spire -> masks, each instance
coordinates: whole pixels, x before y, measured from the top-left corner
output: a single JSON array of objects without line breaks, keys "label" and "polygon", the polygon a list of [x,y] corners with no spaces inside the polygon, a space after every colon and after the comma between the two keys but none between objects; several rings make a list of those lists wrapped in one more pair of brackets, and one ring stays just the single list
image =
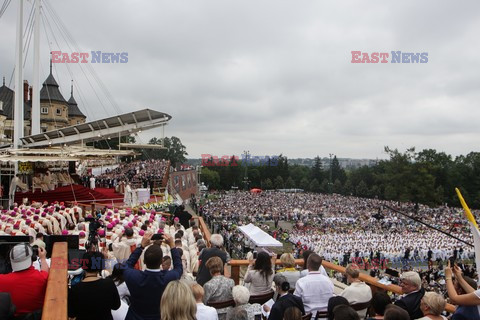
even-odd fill
[{"label": "spire", "polygon": [[5,76],[3,76],[3,86],[5,86]]},{"label": "spire", "polygon": [[50,59],[50,74],[52,74],[52,53],[49,54],[51,54]]},{"label": "spire", "polygon": [[73,98],[73,80],[71,80],[71,95]]}]

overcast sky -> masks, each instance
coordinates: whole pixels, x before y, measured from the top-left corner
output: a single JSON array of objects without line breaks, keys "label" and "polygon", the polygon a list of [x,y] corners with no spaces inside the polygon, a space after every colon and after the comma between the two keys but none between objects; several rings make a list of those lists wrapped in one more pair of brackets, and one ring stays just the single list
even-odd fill
[{"label": "overcast sky", "polygon": [[[282,153],[291,158],[336,155],[343,158],[385,158],[384,145],[403,150],[414,145],[417,149],[432,148],[454,155],[477,151],[480,138],[480,66],[478,33],[480,29],[480,1],[314,1],[184,0],[171,1],[81,0],[48,0],[45,10],[46,19],[42,26],[42,82],[48,74],[48,51],[55,50],[70,53],[75,50],[65,40],[49,8],[54,8],[81,51],[128,52],[128,64],[90,64],[115,100],[115,107],[84,64],[54,64],[54,74],[66,100],[70,95],[70,79],[74,79],[77,87],[75,95],[80,108],[90,120],[145,108],[166,112],[173,117],[166,130],[166,136],[178,136],[186,146],[190,157],[199,157],[204,153],[215,155],[239,155],[246,149],[253,155],[276,155]],[[9,84],[14,65],[16,1],[12,2],[0,22],[0,76],[5,75]],[[428,64],[352,64],[351,51],[369,52],[428,52]],[[139,141],[145,143],[152,137],[161,135],[159,129],[141,133]],[[31,49],[24,77],[31,82]],[[25,0],[25,21],[32,4]]]}]

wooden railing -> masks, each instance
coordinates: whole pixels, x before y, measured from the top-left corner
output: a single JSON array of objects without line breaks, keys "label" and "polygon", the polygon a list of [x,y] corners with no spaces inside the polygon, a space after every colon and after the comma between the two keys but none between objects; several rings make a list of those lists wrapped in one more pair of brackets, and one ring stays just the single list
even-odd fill
[{"label": "wooden railing", "polygon": [[[366,283],[371,287],[373,293],[380,291],[389,291],[398,294],[402,294],[402,290],[400,286],[396,285],[386,285],[381,283],[375,278],[363,273],[360,273],[360,279]],[[237,286],[240,282],[240,269],[243,265],[245,267],[249,265],[249,260],[231,260],[229,264],[231,268],[231,277],[234,281]],[[333,270],[345,274],[345,267],[340,266],[327,261],[323,261],[322,264],[325,268]],[[208,241],[210,238],[210,232],[207,227],[202,217],[198,217],[199,226],[206,239],[208,233]],[[447,303],[445,310],[451,313],[455,312],[455,306]],[[297,266],[303,266],[304,262],[303,259],[296,259],[295,262]],[[278,258],[276,261],[276,265],[281,265],[281,262]]]},{"label": "wooden railing", "polygon": [[68,254],[68,249],[67,242],[56,242],[53,247],[53,251],[51,257],[51,262],[43,308],[42,315],[42,320],[66,320],[68,316],[68,278],[67,274]]},{"label": "wooden railing", "polygon": [[198,216],[194,217],[194,218],[198,219],[198,224],[204,238],[207,244],[209,246],[211,234],[207,226],[202,217]]},{"label": "wooden railing", "polygon": [[[402,294],[402,290],[400,286],[391,284],[392,285],[386,285],[378,282],[378,279],[375,278],[363,273],[360,273],[360,279],[369,285],[372,289],[372,293],[379,291],[389,291],[398,294]],[[230,264],[231,268],[231,277],[234,281],[237,286],[240,280],[240,267],[244,266],[248,266],[249,262],[248,260],[231,260],[229,264]],[[325,268],[333,270],[345,274],[345,267],[340,266],[327,261],[323,261],[322,264]],[[455,306],[447,303],[445,310],[451,313],[455,312]],[[300,266],[303,266],[303,259],[296,259],[295,263]],[[276,265],[281,265],[281,262],[278,258],[276,261]]]}]

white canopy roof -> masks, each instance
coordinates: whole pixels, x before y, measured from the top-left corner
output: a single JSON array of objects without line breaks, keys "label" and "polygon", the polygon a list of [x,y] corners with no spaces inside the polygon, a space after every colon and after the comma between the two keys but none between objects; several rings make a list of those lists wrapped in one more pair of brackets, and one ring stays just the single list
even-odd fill
[{"label": "white canopy roof", "polygon": [[143,130],[151,129],[166,125],[171,118],[168,114],[149,109],[145,109],[90,122],[71,126],[20,138],[24,147],[45,147],[49,146],[79,143],[84,143],[112,138],[117,138],[120,136],[125,136],[139,132]]},{"label": "white canopy roof", "polygon": [[258,227],[250,223],[245,226],[240,226],[239,228],[249,239],[251,241],[258,247],[279,247],[283,246],[283,244]]}]

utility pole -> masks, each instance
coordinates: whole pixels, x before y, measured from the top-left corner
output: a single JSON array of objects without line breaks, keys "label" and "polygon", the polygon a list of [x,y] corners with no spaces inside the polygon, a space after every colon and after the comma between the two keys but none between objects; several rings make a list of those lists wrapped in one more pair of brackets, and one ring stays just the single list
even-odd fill
[{"label": "utility pole", "polygon": [[[14,113],[14,128],[13,149],[18,149],[21,145],[21,139],[24,135],[24,104],[23,65],[23,0],[19,0],[18,3],[17,31],[16,40],[16,54],[15,77],[15,90]],[[18,164],[17,162],[15,173],[17,173]]]},{"label": "utility pole", "polygon": [[332,156],[335,154],[330,153],[329,155],[330,159],[329,170],[330,168],[329,172],[330,170],[329,177],[329,192],[331,195],[332,191]]},{"label": "utility pole", "polygon": [[245,173],[244,180],[245,190],[248,190],[249,188],[249,182],[250,182],[248,178],[248,166],[249,158],[250,154],[249,151],[244,151],[244,158],[242,161],[242,166],[245,160]]},{"label": "utility pole", "polygon": [[40,58],[40,6],[41,8],[40,0],[35,0],[34,30],[34,53],[33,72],[33,76],[32,93],[33,97],[30,98],[32,102],[31,119],[31,135],[39,134],[41,130],[40,129],[40,82],[39,78]]}]

